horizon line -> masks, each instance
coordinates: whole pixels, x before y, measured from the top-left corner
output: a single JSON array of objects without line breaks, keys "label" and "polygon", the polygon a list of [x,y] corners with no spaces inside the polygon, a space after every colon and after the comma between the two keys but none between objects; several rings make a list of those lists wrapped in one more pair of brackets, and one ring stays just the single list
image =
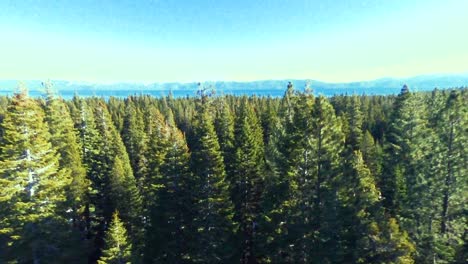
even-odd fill
[{"label": "horizon line", "polygon": [[72,79],[53,79],[49,78],[41,79],[8,79],[0,78],[0,81],[10,81],[19,83],[24,82],[44,82],[48,81],[55,82],[62,82],[77,83],[101,85],[126,84],[139,84],[147,86],[153,84],[188,84],[199,83],[203,84],[218,83],[250,83],[255,82],[278,81],[307,81],[331,84],[342,84],[355,83],[370,82],[388,79],[391,80],[396,80],[409,79],[421,77],[430,77],[453,76],[462,76],[466,75],[468,78],[468,71],[464,72],[438,73],[432,73],[413,75],[400,77],[392,76],[384,76],[376,78],[347,81],[327,81],[309,78],[281,78],[242,80],[214,80],[192,81],[131,81],[127,80],[109,81],[74,80]]}]

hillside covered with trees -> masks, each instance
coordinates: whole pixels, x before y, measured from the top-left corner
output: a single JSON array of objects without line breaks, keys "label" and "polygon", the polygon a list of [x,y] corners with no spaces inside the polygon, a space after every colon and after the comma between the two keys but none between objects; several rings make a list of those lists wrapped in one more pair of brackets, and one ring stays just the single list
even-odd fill
[{"label": "hillside covered with trees", "polygon": [[316,96],[309,87],[297,89],[290,83],[282,98],[246,96],[217,96],[209,89],[200,89],[198,97],[175,98],[171,95],[159,98],[142,95],[120,98],[76,97],[66,101],[54,94],[48,83],[43,98],[29,97],[26,89],[20,89],[13,97],[0,97],[0,263],[466,263],[467,259],[468,127],[467,88],[413,92],[405,85],[397,96],[336,95],[332,97]]}]

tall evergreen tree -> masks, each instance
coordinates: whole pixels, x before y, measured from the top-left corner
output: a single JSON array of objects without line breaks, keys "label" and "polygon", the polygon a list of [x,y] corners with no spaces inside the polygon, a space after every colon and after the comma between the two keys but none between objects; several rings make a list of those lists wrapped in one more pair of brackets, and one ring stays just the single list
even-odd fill
[{"label": "tall evergreen tree", "polygon": [[197,232],[198,237],[197,244],[197,258],[193,261],[208,263],[217,263],[225,261],[231,257],[234,249],[232,242],[235,226],[233,222],[233,206],[229,196],[229,185],[225,177],[225,170],[222,156],[213,123],[213,118],[208,95],[202,94],[195,118],[194,133],[195,137],[195,141],[192,147],[192,169],[194,173],[196,182],[195,189],[197,202],[196,207],[198,213],[194,219],[194,227]]},{"label": "tall evergreen tree", "polygon": [[64,214],[64,207],[62,206],[66,199],[65,189],[67,189],[71,181],[69,174],[59,168],[59,157],[50,142],[50,134],[44,122],[44,113],[37,102],[27,96],[27,90],[22,90],[14,95],[2,124],[3,134],[1,145],[0,168],[0,234],[2,243],[1,248],[3,261],[25,263],[53,262],[61,259],[64,239],[69,230]]},{"label": "tall evergreen tree", "polygon": [[[339,173],[340,158],[344,136],[341,130],[341,122],[336,118],[332,105],[322,95],[315,100],[312,112],[312,120],[305,148],[304,159],[311,159],[299,168],[303,171],[304,176],[299,182],[298,186],[301,186],[306,208],[311,206],[313,214],[308,215],[314,233],[308,235],[312,242],[311,261],[339,261],[339,244],[337,230],[337,201],[336,192]],[[312,193],[306,189],[309,183],[313,190]],[[330,254],[322,252],[327,247]],[[300,257],[307,257],[307,254]]]},{"label": "tall evergreen tree", "polygon": [[347,173],[348,178],[343,178],[340,187],[340,200],[343,207],[342,213],[347,211],[349,213],[341,215],[344,221],[342,237],[346,246],[342,250],[344,254],[344,259],[352,263],[413,263],[412,255],[415,249],[406,232],[401,231],[395,219],[387,217],[380,203],[381,197],[380,192],[377,187],[373,176],[365,164],[360,151],[355,151],[352,158],[350,171]]},{"label": "tall evergreen tree", "polygon": [[111,115],[112,120],[117,130],[118,131],[122,133],[123,132],[125,115],[125,109],[126,109],[124,100],[117,98],[113,96],[110,96],[107,103],[109,111]]},{"label": "tall evergreen tree", "polygon": [[270,141],[273,135],[278,121],[276,100],[272,98],[268,97],[266,100],[264,108],[262,112],[261,113],[261,121],[263,133],[264,145],[266,145],[270,144]]},{"label": "tall evergreen tree", "polygon": [[265,147],[265,163],[266,167],[265,180],[265,185],[262,197],[262,204],[261,204],[263,215],[259,222],[258,236],[260,237],[258,245],[260,247],[259,254],[262,262],[268,262],[289,261],[284,257],[287,253],[283,245],[287,244],[285,232],[285,224],[288,217],[288,211],[284,206],[290,206],[288,201],[294,188],[291,166],[293,166],[292,153],[298,146],[300,139],[299,132],[296,133],[296,128],[294,120],[294,111],[299,97],[294,89],[292,83],[289,83],[286,92],[281,100],[276,121],[273,125],[273,129],[269,138],[269,142]]},{"label": "tall evergreen tree", "polygon": [[79,134],[79,139],[81,147],[81,153],[85,167],[86,167],[87,176],[91,183],[91,188],[88,189],[88,204],[85,211],[87,224],[88,236],[91,237],[93,226],[97,222],[99,217],[94,202],[93,197],[99,191],[96,187],[96,179],[103,178],[102,173],[102,164],[99,158],[102,154],[102,151],[100,147],[101,137],[97,129],[93,111],[93,106],[91,105],[89,100],[75,96],[73,99],[73,103],[71,109],[75,109],[72,112],[72,116]]},{"label": "tall evergreen tree", "polygon": [[[340,122],[335,116],[333,106],[323,97],[314,98],[306,92],[295,104],[293,126],[289,134],[291,138],[288,153],[285,157],[288,162],[287,170],[285,176],[290,178],[288,197],[282,204],[281,211],[285,211],[285,216],[277,228],[280,233],[276,238],[281,245],[274,262],[317,262],[336,261],[338,245],[337,215],[336,178],[338,178],[341,148],[345,138],[341,131]],[[334,250],[325,250],[325,248],[334,248]]]},{"label": "tall evergreen tree", "polygon": [[160,261],[164,260],[165,243],[160,243],[161,237],[167,237],[164,228],[167,227],[166,222],[165,213],[167,198],[162,195],[165,191],[165,179],[162,168],[164,164],[170,143],[169,139],[170,131],[162,114],[154,107],[149,107],[147,115],[147,130],[149,141],[148,148],[146,154],[148,158],[148,171],[139,179],[139,183],[143,198],[143,210],[145,233],[144,262],[150,263],[159,259]]},{"label": "tall evergreen tree", "polygon": [[235,208],[235,219],[239,224],[239,238],[241,242],[242,253],[241,254],[241,263],[253,263],[257,262],[255,250],[255,237],[259,220],[261,197],[263,190],[263,179],[265,171],[263,138],[261,125],[255,114],[253,109],[247,100],[247,98],[243,98],[239,111],[238,118],[236,122],[235,139],[234,173],[231,182],[231,195]]},{"label": "tall evergreen tree", "polygon": [[419,101],[411,91],[405,85],[395,102],[392,117],[391,126],[387,135],[386,144],[387,159],[386,160],[386,166],[390,167],[386,172],[392,174],[387,179],[394,182],[388,186],[382,186],[392,190],[393,194],[387,195],[385,191],[384,194],[396,211],[400,211],[409,193],[407,189],[410,185],[408,181],[415,180],[422,175],[416,175],[424,172],[422,168],[417,168],[415,164],[425,158],[425,149],[426,145],[422,141],[428,134],[423,114],[423,106],[417,102]]},{"label": "tall evergreen tree", "polygon": [[172,263],[178,263],[187,262],[191,259],[190,250],[191,241],[197,240],[193,233],[193,227],[192,220],[195,215],[193,208],[195,203],[191,192],[194,181],[189,169],[190,156],[186,142],[182,132],[175,127],[171,127],[171,134],[169,140],[174,143],[169,147],[162,170],[165,178],[164,187],[164,196],[164,201],[166,210],[162,212],[164,214],[167,236],[166,252],[165,257],[166,261]]},{"label": "tall evergreen tree", "polygon": [[216,132],[219,142],[221,152],[222,151],[224,163],[225,164],[226,176],[230,181],[234,176],[235,172],[234,171],[235,168],[234,163],[234,139],[234,116],[224,98],[218,98],[216,102],[217,106],[214,122]]},{"label": "tall evergreen tree", "polygon": [[128,154],[130,158],[130,162],[135,175],[135,179],[140,179],[143,175],[147,169],[148,163],[147,157],[145,156],[147,149],[148,143],[148,139],[146,133],[145,133],[143,116],[140,110],[134,106],[134,102],[131,100],[127,100],[127,104],[125,110],[125,117],[123,122],[122,137],[124,143],[126,147]]},{"label": "tall evergreen tree", "polygon": [[386,174],[382,179],[382,186],[385,199],[390,201],[386,205],[394,216],[398,218],[402,226],[416,243],[417,247],[416,257],[420,260],[434,254],[432,247],[422,242],[428,239],[431,240],[429,231],[432,225],[433,208],[432,203],[432,193],[437,190],[431,188],[432,179],[430,172],[429,155],[431,151],[431,138],[435,136],[428,127],[425,106],[420,95],[409,92],[405,85],[396,100],[389,133],[387,135],[387,141],[385,169]]},{"label": "tall evergreen tree", "polygon": [[467,161],[468,109],[466,105],[466,94],[454,90],[450,92],[444,107],[440,114],[438,129],[438,133],[440,142],[441,162],[439,184],[435,187],[441,191],[440,205],[435,207],[439,209],[440,221],[440,232],[436,237],[436,256],[433,257],[439,261],[453,261],[457,251],[463,251],[467,244],[466,213],[467,209],[466,202],[466,195],[468,186],[467,171],[468,166]]},{"label": "tall evergreen tree", "polygon": [[362,140],[363,114],[361,110],[361,103],[359,98],[357,95],[353,95],[350,100],[348,107],[347,113],[347,119],[349,130],[347,138],[347,144],[349,148],[353,151],[357,150]]},{"label": "tall evergreen tree", "polygon": [[185,139],[181,131],[176,128],[173,120],[167,120],[169,125],[165,127],[168,137],[165,146],[166,150],[161,157],[161,161],[158,165],[158,169],[153,172],[158,173],[154,179],[153,203],[150,208],[150,221],[146,231],[148,241],[147,242],[145,258],[145,262],[182,263],[190,262],[193,252],[191,252],[190,243],[194,239],[192,221],[194,214],[194,201],[192,193],[192,188],[194,183],[189,168],[190,156]]},{"label": "tall evergreen tree", "polygon": [[119,209],[123,211],[122,218],[133,240],[136,254],[140,254],[140,247],[142,230],[141,208],[141,201],[127,152],[119,134],[114,125],[104,102],[96,98],[86,100],[75,97],[73,101],[78,111],[75,111],[75,123],[78,127],[82,149],[83,160],[87,168],[87,175],[91,182],[91,187],[87,193],[89,202],[85,208],[86,229],[88,234],[87,238],[95,242],[90,252],[89,261],[96,261],[100,254],[99,250],[103,244],[105,226],[111,219],[113,211]]},{"label": "tall evergreen tree", "polygon": [[292,119],[294,115],[294,111],[293,111],[295,100],[296,90],[295,92],[294,86],[290,81],[287,86],[287,90],[285,92],[281,101],[280,111],[280,115],[285,121],[286,122],[292,122]]},{"label": "tall evergreen tree", "polygon": [[142,203],[141,198],[125,147],[119,134],[112,122],[108,111],[106,107],[101,101],[97,101],[95,107],[95,113],[96,127],[102,138],[100,142],[101,155],[99,158],[102,165],[101,170],[102,178],[97,181],[97,188],[101,191],[102,201],[96,201],[97,205],[101,206],[104,218],[104,223],[109,221],[113,211],[126,209],[120,212],[122,220],[126,223],[132,239],[135,248],[135,252],[139,252],[142,231],[141,229],[142,221],[141,217]]},{"label": "tall evergreen tree", "polygon": [[103,201],[102,195],[103,193],[99,186],[99,181],[104,178],[103,162],[101,162],[102,150],[100,146],[102,139],[97,129],[93,111],[90,101],[75,95],[70,106],[72,117],[75,123],[75,127],[78,131],[78,135],[81,148],[81,154],[86,171],[87,177],[90,183],[90,187],[86,193],[84,216],[86,237],[90,245],[88,258],[90,262],[96,261],[99,255],[99,250],[102,245],[102,239],[103,235],[102,224],[104,220],[104,215],[102,212],[102,207],[98,206],[98,202]]},{"label": "tall evergreen tree", "polygon": [[[360,143],[359,149],[361,150],[363,158],[366,163],[367,167],[371,170],[372,175],[378,177],[381,175],[382,167],[382,149],[378,142],[376,142],[370,132],[367,129],[364,134]],[[376,179],[379,184],[379,179]]]},{"label": "tall evergreen tree", "polygon": [[84,229],[85,223],[80,221],[85,209],[88,188],[90,187],[90,183],[86,176],[86,170],[82,162],[81,151],[81,147],[78,139],[77,132],[74,128],[74,124],[67,106],[61,98],[56,98],[50,86],[46,86],[47,92],[45,111],[45,119],[47,123],[51,137],[50,141],[52,145],[57,151],[59,155],[59,164],[62,169],[71,175],[72,181],[68,189],[65,190],[67,194],[67,206],[72,209],[70,217],[73,219],[73,225],[80,230]]}]

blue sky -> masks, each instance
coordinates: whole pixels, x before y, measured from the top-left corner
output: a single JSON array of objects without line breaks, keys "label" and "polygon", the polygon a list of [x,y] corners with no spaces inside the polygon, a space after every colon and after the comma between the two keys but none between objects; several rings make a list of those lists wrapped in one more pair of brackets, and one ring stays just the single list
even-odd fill
[{"label": "blue sky", "polygon": [[67,0],[1,0],[0,8],[0,79],[57,79],[100,82],[134,81],[145,82],[232,80],[244,81],[264,79],[313,79],[334,82],[366,80],[382,77],[403,77],[422,74],[468,72],[468,22],[466,18],[467,0],[283,0],[216,0],[142,0],[83,0],[79,1]]}]

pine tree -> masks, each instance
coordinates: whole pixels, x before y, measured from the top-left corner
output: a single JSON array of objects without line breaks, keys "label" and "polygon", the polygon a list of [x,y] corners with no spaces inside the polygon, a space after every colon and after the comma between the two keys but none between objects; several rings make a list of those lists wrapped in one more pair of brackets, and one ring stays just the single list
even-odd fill
[{"label": "pine tree", "polygon": [[253,263],[257,262],[255,254],[256,247],[255,243],[256,237],[257,227],[259,220],[261,196],[263,191],[263,179],[265,171],[263,138],[261,126],[253,110],[246,98],[242,98],[241,104],[236,124],[235,141],[234,172],[234,177],[231,181],[231,195],[235,208],[235,221],[239,223],[239,238],[241,242],[242,253],[241,256],[241,263]]},{"label": "pine tree", "polygon": [[188,148],[183,135],[177,128],[172,126],[169,140],[174,143],[169,148],[165,158],[164,164],[161,168],[164,176],[164,195],[160,195],[159,197],[166,210],[160,213],[164,214],[166,227],[162,226],[158,228],[163,228],[167,235],[165,240],[166,252],[164,258],[167,262],[174,263],[179,263],[186,262],[191,259],[190,250],[191,241],[196,240],[193,233],[193,229],[192,220],[195,215],[194,208],[195,203],[192,193],[192,188],[194,181],[189,169],[190,156]]},{"label": "pine tree", "polygon": [[87,175],[91,182],[91,186],[87,194],[89,202],[85,208],[87,238],[95,243],[91,250],[89,260],[94,261],[99,257],[99,250],[102,246],[105,227],[110,220],[114,211],[118,209],[122,210],[122,219],[130,232],[135,254],[139,255],[142,239],[141,199],[126,150],[121,138],[112,121],[110,115],[104,102],[96,98],[86,100],[75,97],[73,100],[76,107],[75,116],[75,123],[78,128],[81,142],[83,159],[87,169]]},{"label": "pine tree", "polygon": [[[364,160],[367,166],[371,171],[371,173],[377,177],[381,175],[382,165],[382,149],[378,142],[375,141],[369,130],[366,130],[362,138],[359,149],[361,150]],[[379,182],[379,179],[376,180]]]},{"label": "pine tree", "polygon": [[214,123],[217,136],[219,141],[220,149],[222,151],[226,173],[226,176],[229,181],[234,177],[234,150],[234,116],[226,102],[224,98],[218,98],[216,112]]},{"label": "pine tree", "polygon": [[354,151],[358,149],[360,144],[362,140],[362,135],[363,115],[361,109],[361,105],[359,97],[355,95],[350,98],[351,101],[347,107],[348,108],[347,113],[347,119],[349,131],[347,138],[347,146]]},{"label": "pine tree", "polygon": [[441,191],[440,205],[436,207],[440,210],[437,215],[440,215],[440,232],[436,237],[436,255],[434,258],[440,261],[453,261],[455,253],[466,248],[466,205],[467,181],[467,164],[466,160],[467,154],[468,116],[466,104],[466,93],[464,94],[454,90],[450,92],[444,107],[440,114],[438,129],[439,140],[441,155],[441,167],[439,171],[442,177],[439,178],[440,184],[435,187]]},{"label": "pine tree", "polygon": [[[313,215],[310,215],[310,222],[315,233],[310,235],[312,242],[312,251],[311,259],[315,261],[337,261],[339,256],[339,244],[337,231],[337,196],[336,198],[337,181],[340,177],[339,173],[341,160],[340,158],[344,137],[341,128],[341,121],[335,116],[333,107],[322,95],[315,100],[312,112],[312,120],[304,154],[304,159],[309,150],[309,157],[310,161],[305,164],[311,164],[302,168],[311,178],[306,177],[301,180],[305,183],[300,185],[305,199],[310,199],[309,201],[305,200],[306,206],[311,203]],[[309,184],[314,189],[311,195],[306,188]],[[321,251],[327,248],[328,255]]]},{"label": "pine tree", "polygon": [[[95,113],[96,127],[102,138],[100,142],[101,155],[99,158],[102,166],[100,169],[102,174],[102,178],[96,180],[97,188],[100,192],[102,200],[96,202],[103,214],[104,218],[104,223],[109,221],[113,211],[117,210],[121,210],[121,217],[130,233],[134,247],[135,252],[139,252],[142,232],[141,228],[142,222],[141,216],[142,204],[141,198],[125,147],[119,134],[112,122],[108,111],[106,107],[101,101],[97,101],[95,107]],[[111,186],[110,190],[108,186]]]},{"label": "pine tree", "polygon": [[110,95],[107,105],[114,125],[119,132],[123,133],[125,114],[125,109],[126,109],[124,100],[111,96]]},{"label": "pine tree", "polygon": [[105,241],[105,245],[102,251],[102,254],[100,258],[97,262],[99,264],[127,264],[131,263],[132,257],[132,245],[127,235],[127,231],[124,225],[120,219],[118,211],[113,214],[108,230],[106,232]]},{"label": "pine tree", "polygon": [[148,159],[148,171],[139,179],[139,183],[143,199],[143,209],[145,233],[144,262],[150,263],[157,260],[162,260],[164,257],[165,243],[160,243],[161,237],[166,237],[167,243],[167,237],[164,228],[167,227],[164,215],[166,207],[166,201],[162,194],[165,190],[165,179],[162,168],[164,164],[170,143],[169,139],[170,131],[162,114],[154,107],[149,107],[146,114],[148,126],[146,131],[149,142],[147,151],[145,155]]},{"label": "pine tree", "polygon": [[403,192],[404,187],[401,182],[403,182],[400,161],[402,161],[402,155],[406,154],[406,151],[401,149],[401,146],[397,146],[400,139],[400,134],[404,132],[402,127],[397,125],[398,120],[403,123],[403,114],[408,118],[414,113],[410,113],[404,109],[411,96],[408,87],[404,85],[394,103],[393,110],[390,122],[392,126],[386,136],[385,149],[386,156],[384,166],[385,175],[382,176],[383,180],[381,188],[384,198],[384,207],[395,217],[400,207],[400,200],[404,198],[406,192]]},{"label": "pine tree", "polygon": [[[6,111],[7,113],[7,108],[9,104],[9,100],[7,97],[1,96],[0,99],[0,141],[1,141],[3,134],[3,129],[1,125],[1,122],[2,124]],[[0,149],[0,156],[1,154],[1,147]]]},{"label": "pine tree", "polygon": [[280,113],[279,113],[281,117],[286,121],[284,122],[292,122],[292,119],[294,115],[293,106],[295,102],[296,92],[294,88],[294,86],[290,81],[287,86],[287,89],[281,101]]},{"label": "pine tree", "polygon": [[[176,128],[173,120],[168,120],[167,124],[164,128],[164,146],[165,150],[158,163],[152,183],[154,189],[150,192],[155,196],[151,198],[153,201],[149,210],[149,222],[146,231],[147,243],[145,251],[145,262],[157,262],[180,263],[189,262],[192,257],[190,250],[191,242],[194,238],[193,233],[192,220],[194,216],[194,200],[192,196],[193,180],[189,168],[190,156],[185,139],[181,131]],[[169,108],[168,119],[172,116]]]},{"label": "pine tree", "polygon": [[430,187],[433,180],[430,176],[430,162],[431,142],[434,135],[428,126],[427,121],[426,109],[420,94],[411,93],[405,85],[396,100],[389,133],[387,135],[387,140],[385,170],[386,174],[382,179],[382,189],[385,198],[384,202],[388,199],[390,203],[386,204],[393,216],[397,217],[403,229],[407,231],[417,246],[417,257],[420,261],[427,256],[433,255],[431,246],[425,245],[422,241],[432,240],[430,232],[435,208],[432,205],[433,192],[438,191]]},{"label": "pine tree", "polygon": [[264,100],[266,100],[264,108],[261,113],[261,121],[263,133],[264,145],[269,145],[278,121],[276,100],[273,99],[269,97]]},{"label": "pine tree", "polygon": [[233,206],[229,196],[229,185],[225,177],[225,170],[222,156],[213,123],[213,118],[211,114],[210,102],[208,96],[202,93],[201,102],[198,106],[198,111],[195,117],[195,123],[194,127],[195,141],[192,147],[192,169],[194,173],[196,182],[195,189],[197,202],[196,207],[198,213],[194,219],[194,227],[197,232],[197,258],[193,261],[208,263],[217,263],[228,260],[231,256],[234,249],[232,243],[233,234],[235,229],[233,221]]},{"label": "pine tree", "polygon": [[86,194],[85,205],[83,215],[84,215],[86,238],[90,245],[88,255],[89,262],[96,261],[99,256],[99,250],[102,246],[104,215],[102,211],[102,206],[99,206],[99,202],[104,201],[99,182],[106,177],[104,175],[103,163],[101,162],[102,150],[100,146],[102,139],[97,129],[93,111],[93,106],[90,99],[79,98],[76,94],[70,104],[71,114],[75,124],[75,127],[78,132],[79,144],[81,147],[81,154],[86,171],[87,179],[91,182]]},{"label": "pine tree", "polygon": [[143,117],[140,110],[135,107],[132,100],[127,100],[127,104],[125,110],[125,117],[123,122],[122,137],[124,143],[126,147],[130,160],[131,165],[137,180],[141,178],[147,169],[148,163],[147,156],[146,158],[145,154],[147,150],[148,143],[148,139],[144,127],[144,122]]},{"label": "pine tree", "polygon": [[125,165],[121,158],[118,156],[115,157],[113,166],[111,172],[109,176],[109,186],[110,190],[109,195],[113,205],[112,207],[119,211],[123,211],[127,212],[124,214],[127,221],[133,223],[132,230],[134,233],[138,233],[138,231],[133,229],[140,227],[136,225],[140,222],[138,212],[141,206],[141,202],[138,189],[134,178],[126,172]]},{"label": "pine tree", "polygon": [[79,218],[83,214],[86,203],[87,193],[90,183],[86,176],[86,170],[82,162],[81,151],[81,147],[79,144],[77,134],[68,107],[61,98],[56,98],[49,86],[46,88],[47,93],[45,109],[45,119],[47,123],[51,137],[50,141],[52,145],[57,151],[59,155],[59,162],[60,168],[70,174],[72,179],[72,183],[66,191],[67,195],[67,206],[72,209],[71,218],[75,227],[81,230],[84,229],[85,223],[80,222]]},{"label": "pine tree", "polygon": [[145,132],[148,139],[148,146],[145,155],[148,160],[148,166],[147,171],[144,172],[139,180],[140,189],[144,198],[144,209],[148,210],[152,207],[155,200],[156,192],[162,178],[161,169],[167,150],[169,143],[169,131],[165,120],[162,114],[154,107],[149,106],[145,115],[146,117],[146,127]]},{"label": "pine tree", "polygon": [[399,231],[398,225],[394,219],[388,219],[383,210],[380,203],[381,197],[380,192],[377,187],[373,176],[365,164],[360,151],[355,151],[352,158],[350,171],[347,178],[343,179],[340,186],[340,200],[344,209],[349,214],[343,214],[342,217],[345,222],[343,228],[346,233],[342,239],[347,239],[345,250],[345,259],[353,263],[413,263],[412,254],[415,250],[414,246],[410,241],[406,233]]},{"label": "pine tree", "polygon": [[[286,257],[288,249],[283,246],[289,243],[286,233],[288,229],[285,224],[288,217],[289,211],[286,207],[290,207],[289,200],[296,185],[293,184],[292,167],[294,163],[292,156],[292,152],[299,147],[300,135],[301,132],[296,130],[296,125],[294,121],[294,111],[299,97],[294,89],[292,83],[289,83],[286,91],[280,102],[278,113],[278,117],[272,126],[274,127],[269,138],[269,143],[265,147],[265,163],[266,167],[265,180],[265,185],[263,193],[261,206],[263,215],[259,220],[259,228],[258,232],[259,242],[259,254],[262,262],[277,262],[292,261]],[[313,103],[313,97],[307,99]]]},{"label": "pine tree", "polygon": [[69,231],[66,221],[63,217],[64,209],[62,205],[66,199],[64,191],[69,185],[71,181],[69,174],[59,169],[59,157],[50,143],[50,135],[44,121],[44,113],[37,102],[28,97],[26,89],[14,95],[2,124],[3,134],[1,145],[0,168],[0,231],[1,241],[7,244],[0,247],[5,261],[38,263],[61,259],[63,244],[61,236]]},{"label": "pine tree", "polygon": [[67,262],[71,262],[78,261],[85,258],[87,253],[86,248],[88,245],[84,239],[86,236],[86,227],[85,212],[88,201],[87,193],[90,186],[90,182],[86,175],[86,170],[82,161],[81,152],[81,147],[79,143],[77,131],[74,128],[74,124],[67,105],[65,104],[64,100],[55,96],[50,82],[44,84],[46,89],[45,112],[45,117],[51,136],[50,142],[59,155],[59,168],[71,176],[71,183],[65,190],[67,201],[62,205],[64,208],[63,216],[67,219],[71,219],[72,233],[66,234],[69,238],[67,248],[62,250],[63,254],[69,254]]},{"label": "pine tree", "polygon": [[[341,150],[344,139],[339,120],[335,116],[333,107],[323,96],[316,98],[305,92],[294,104],[294,113],[292,125],[290,129],[288,143],[284,156],[288,164],[283,177],[289,178],[289,189],[287,198],[278,210],[284,212],[284,216],[277,228],[278,235],[275,239],[280,246],[275,256],[273,256],[275,262],[315,262],[332,261],[337,254],[338,242],[336,194],[334,190],[338,176]],[[325,250],[325,248],[333,248],[333,250]]]},{"label": "pine tree", "polygon": [[[297,244],[302,249],[296,257],[303,261],[333,261],[341,255],[338,250],[339,244],[337,222],[337,214],[336,181],[339,177],[339,170],[340,158],[344,136],[341,130],[341,123],[334,113],[333,107],[323,96],[315,98],[310,116],[299,117],[302,122],[306,137],[303,142],[302,149],[297,153],[299,161],[295,168],[296,172],[295,183],[298,188],[295,195],[299,197],[295,210],[297,216],[305,217],[303,221],[299,220],[299,234]],[[327,252],[334,252],[328,255]],[[329,248],[325,252],[324,248]]]}]

